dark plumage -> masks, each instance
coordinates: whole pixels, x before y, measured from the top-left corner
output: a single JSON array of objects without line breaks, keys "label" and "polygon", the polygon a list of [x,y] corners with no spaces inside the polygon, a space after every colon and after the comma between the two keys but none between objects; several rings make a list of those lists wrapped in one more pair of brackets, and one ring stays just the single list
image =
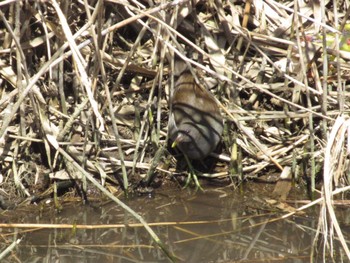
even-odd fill
[{"label": "dark plumage", "polygon": [[174,93],[172,97],[172,112],[170,116],[168,129],[169,137],[173,142],[173,146],[176,145],[189,159],[203,159],[215,149],[220,140],[223,129],[223,123],[218,106],[212,94],[203,87],[198,85],[190,72],[183,72],[180,76],[175,86]]}]

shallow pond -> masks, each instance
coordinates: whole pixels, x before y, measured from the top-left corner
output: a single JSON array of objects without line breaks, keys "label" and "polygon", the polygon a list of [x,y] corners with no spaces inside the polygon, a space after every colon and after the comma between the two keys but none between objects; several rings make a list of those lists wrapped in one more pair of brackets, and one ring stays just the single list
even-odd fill
[{"label": "shallow pond", "polygon": [[[153,196],[134,197],[123,201],[145,219],[178,262],[310,262],[310,255],[313,250],[317,252],[313,257],[318,263],[322,256],[322,242],[313,243],[317,227],[319,206],[307,210],[306,214],[293,216],[286,219],[273,220],[286,213],[268,205],[260,196],[272,191],[273,185],[261,185],[255,186],[245,185],[243,189],[205,187],[205,192],[196,192],[192,189],[174,189],[166,191],[157,190]],[[2,212],[1,223],[14,223],[61,224],[85,225],[84,228],[56,228],[52,229],[18,228],[1,228],[2,232],[1,252],[14,240],[23,238],[16,249],[9,254],[3,262],[171,262],[150,237],[147,231],[131,215],[126,213],[114,203],[93,203],[87,206],[77,202],[63,205],[62,211],[58,212],[51,205],[26,207],[27,212],[22,210]],[[337,255],[337,259],[346,258],[335,239],[333,253]],[[344,221],[349,213],[348,209],[342,209]],[[304,198],[300,192],[294,194],[299,200]],[[301,206],[296,203],[289,203],[293,207]]]}]

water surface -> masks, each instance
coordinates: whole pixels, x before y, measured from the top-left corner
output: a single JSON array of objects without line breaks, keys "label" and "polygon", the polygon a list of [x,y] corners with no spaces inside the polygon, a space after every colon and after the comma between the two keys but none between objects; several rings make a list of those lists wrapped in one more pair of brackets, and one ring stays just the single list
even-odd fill
[{"label": "water surface", "polygon": [[[205,187],[205,192],[196,192],[192,189],[173,189],[165,191],[157,190],[153,196],[137,196],[124,201],[147,221],[158,236],[179,262],[310,262],[318,220],[317,214],[319,207],[309,209],[306,214],[293,216],[283,220],[271,221],[286,213],[266,203],[262,197],[272,191],[273,185],[244,186],[244,189],[216,188]],[[52,204],[41,206],[29,206],[25,210],[11,211],[1,214],[2,222],[66,224],[86,225],[94,229],[14,229],[2,228],[2,234],[5,241],[1,242],[1,251],[14,240],[21,237],[22,241],[14,251],[2,262],[171,262],[134,218],[112,202],[83,205],[79,202],[65,204],[60,212],[54,209]],[[334,253],[338,258],[342,258],[342,251],[335,241]],[[319,259],[323,248],[316,242],[317,254],[312,258]],[[302,199],[304,195],[299,192],[289,197]],[[342,213],[349,215],[348,210],[343,208]],[[105,228],[93,228],[93,226],[100,226],[105,224]],[[288,203],[296,208],[298,203]]]}]

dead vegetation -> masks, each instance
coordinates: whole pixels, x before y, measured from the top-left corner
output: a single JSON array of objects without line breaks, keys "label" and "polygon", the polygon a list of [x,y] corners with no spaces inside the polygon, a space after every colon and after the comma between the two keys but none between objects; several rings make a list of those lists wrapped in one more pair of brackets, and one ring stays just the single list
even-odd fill
[{"label": "dead vegetation", "polygon": [[[0,135],[1,195],[31,198],[53,193],[44,191],[60,180],[80,179],[78,184],[85,193],[88,179],[94,177],[113,194],[121,188],[127,192],[141,184],[142,188],[159,185],[187,171],[168,153],[166,138],[169,94],[174,85],[174,58],[186,61],[203,85],[212,91],[219,103],[226,121],[222,146],[217,149],[211,165],[202,171],[202,176],[231,183],[268,174],[288,173],[287,178],[306,184],[312,196],[318,182],[327,174],[327,208],[331,209],[330,202],[335,185],[347,191],[348,157],[347,141],[349,102],[349,49],[350,39],[347,2],[327,1],[322,5],[317,2],[245,1],[128,1],[20,1],[7,0],[0,3],[0,56]],[[338,115],[343,122],[338,146],[329,145],[328,135]],[[326,148],[338,158],[324,164]]]}]

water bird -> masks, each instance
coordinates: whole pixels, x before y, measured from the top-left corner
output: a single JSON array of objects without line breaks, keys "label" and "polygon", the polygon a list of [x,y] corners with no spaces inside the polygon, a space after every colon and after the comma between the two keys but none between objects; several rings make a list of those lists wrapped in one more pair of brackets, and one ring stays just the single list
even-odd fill
[{"label": "water bird", "polygon": [[[169,117],[168,132],[168,136],[172,142],[172,147],[177,147],[184,155],[191,170],[193,171],[189,159],[194,160],[201,160],[208,156],[217,146],[220,141],[223,130],[223,120],[220,113],[219,107],[212,93],[197,83],[190,71],[184,71],[179,77],[175,84],[173,95],[171,101],[171,112]],[[194,176],[197,185],[197,178]]]}]

